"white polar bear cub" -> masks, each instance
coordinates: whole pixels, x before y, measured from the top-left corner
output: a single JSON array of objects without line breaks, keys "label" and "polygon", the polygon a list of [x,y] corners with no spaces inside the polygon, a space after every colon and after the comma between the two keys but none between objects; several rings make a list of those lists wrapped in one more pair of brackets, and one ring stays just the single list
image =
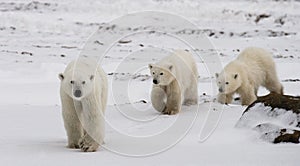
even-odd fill
[{"label": "white polar bear cub", "polygon": [[241,97],[242,105],[249,105],[257,99],[257,93],[259,86],[265,86],[269,91],[281,94],[283,93],[283,88],[277,76],[275,65],[271,54],[263,49],[254,47],[250,47],[242,51],[238,57],[227,65],[220,74],[216,73],[216,81],[219,88],[218,101],[223,104],[225,103],[228,104],[232,102],[232,97],[234,93],[238,93]]},{"label": "white polar bear cub", "polygon": [[196,64],[191,54],[185,51],[181,50],[177,50],[172,54],[164,58],[155,64],[149,64],[149,68],[153,79],[153,85],[151,93],[151,99],[153,107],[158,111],[170,115],[178,113],[181,109],[182,104],[188,105],[192,105],[197,104],[198,100],[198,90],[197,86],[198,82],[198,73]]},{"label": "white polar bear cub", "polygon": [[103,142],[104,136],[104,116],[107,100],[107,80],[106,75],[100,66],[96,62],[86,59],[80,58],[77,60],[70,62],[63,73],[59,74],[59,77],[61,81],[60,92],[62,107],[62,112],[64,123],[68,138],[68,148],[79,148],[85,152],[91,152],[96,151]]}]

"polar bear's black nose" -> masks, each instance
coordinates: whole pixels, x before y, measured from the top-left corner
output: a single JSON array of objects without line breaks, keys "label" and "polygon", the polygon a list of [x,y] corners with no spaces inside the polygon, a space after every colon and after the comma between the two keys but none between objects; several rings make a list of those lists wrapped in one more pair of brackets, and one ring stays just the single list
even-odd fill
[{"label": "polar bear's black nose", "polygon": [[223,92],[223,89],[221,88],[219,88],[219,92]]},{"label": "polar bear's black nose", "polygon": [[76,97],[81,97],[82,93],[81,94],[81,90],[75,90],[74,95]]},{"label": "polar bear's black nose", "polygon": [[157,81],[157,80],[154,79],[153,82],[155,84],[159,83]]}]

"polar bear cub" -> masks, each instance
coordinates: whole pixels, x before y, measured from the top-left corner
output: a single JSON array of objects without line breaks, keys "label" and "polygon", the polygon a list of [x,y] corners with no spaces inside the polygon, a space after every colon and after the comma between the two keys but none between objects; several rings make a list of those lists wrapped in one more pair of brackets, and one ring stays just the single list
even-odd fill
[{"label": "polar bear cub", "polygon": [[149,68],[153,79],[153,85],[151,93],[151,99],[153,107],[158,111],[170,115],[178,113],[181,109],[182,104],[188,105],[192,105],[197,104],[198,100],[198,90],[197,86],[198,82],[198,73],[196,64],[191,54],[185,51],[181,50],[176,50],[175,52],[168,56],[162,59],[155,64],[149,64]]},{"label": "polar bear cub", "polygon": [[270,53],[263,49],[254,47],[250,47],[243,50],[240,54],[236,59],[225,66],[221,73],[216,73],[216,82],[219,89],[218,99],[217,99],[220,103],[224,104],[224,103],[228,104],[232,102],[232,97],[234,93],[238,93],[240,95],[242,104],[245,105],[249,105],[257,99],[257,93],[259,86],[265,86],[269,91],[281,94],[283,94],[283,88],[278,78],[276,73],[275,64]]},{"label": "polar bear cub", "polygon": [[58,75],[61,81],[60,92],[62,107],[62,112],[64,123],[68,138],[68,148],[79,148],[85,152],[91,152],[96,151],[103,142],[104,136],[104,116],[107,100],[107,80],[106,75],[100,66],[96,62],[86,59],[80,58],[77,60],[73,61],[68,64],[64,72]]}]

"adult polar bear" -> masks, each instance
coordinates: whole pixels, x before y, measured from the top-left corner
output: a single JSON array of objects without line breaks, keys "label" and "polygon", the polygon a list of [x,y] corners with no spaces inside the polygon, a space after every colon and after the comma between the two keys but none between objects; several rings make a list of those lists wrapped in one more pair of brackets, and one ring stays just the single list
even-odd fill
[{"label": "adult polar bear", "polygon": [[107,80],[106,75],[100,66],[94,61],[82,58],[78,58],[77,60],[70,62],[63,73],[59,74],[59,77],[61,81],[60,92],[62,107],[62,111],[64,123],[68,138],[68,148],[79,148],[85,152],[91,152],[96,151],[103,142],[104,136],[104,116],[107,100]]},{"label": "adult polar bear", "polygon": [[197,104],[198,100],[198,90],[197,86],[198,82],[198,73],[196,64],[191,54],[185,51],[181,50],[176,50],[175,52],[168,56],[164,58],[155,64],[149,64],[149,68],[153,79],[153,85],[151,93],[151,99],[153,107],[158,111],[170,115],[178,113],[181,109],[181,104],[190,105]]},{"label": "adult polar bear", "polygon": [[250,47],[243,50],[237,58],[237,59],[231,62],[226,66],[220,74],[216,73],[216,81],[219,88],[218,101],[223,104],[226,103],[228,104],[232,102],[232,97],[234,93],[238,93],[241,97],[242,103],[244,105],[249,105],[257,99],[257,93],[259,86],[265,86],[269,91],[281,94],[283,94],[283,88],[277,76],[275,64],[270,53],[263,49],[255,47]]}]

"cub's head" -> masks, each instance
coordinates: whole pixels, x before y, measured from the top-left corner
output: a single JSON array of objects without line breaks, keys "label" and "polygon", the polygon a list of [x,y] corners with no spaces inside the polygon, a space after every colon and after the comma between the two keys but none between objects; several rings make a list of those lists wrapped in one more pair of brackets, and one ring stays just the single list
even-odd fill
[{"label": "cub's head", "polygon": [[157,65],[153,64],[149,64],[148,66],[150,70],[150,72],[153,78],[153,84],[166,86],[167,85],[168,85],[175,79],[174,74],[174,68],[172,64],[166,66],[168,67],[161,67]]},{"label": "cub's head", "polygon": [[72,98],[76,100],[80,100],[87,96],[93,91],[94,85],[94,79],[95,79],[93,74],[87,75],[82,73],[78,73],[68,72],[66,73],[61,73],[58,75],[60,80],[61,80],[61,86],[62,90]]},{"label": "cub's head", "polygon": [[218,88],[219,92],[222,93],[227,94],[235,92],[241,85],[242,83],[240,76],[238,73],[233,73],[222,71],[220,74],[216,73],[216,81]]}]

